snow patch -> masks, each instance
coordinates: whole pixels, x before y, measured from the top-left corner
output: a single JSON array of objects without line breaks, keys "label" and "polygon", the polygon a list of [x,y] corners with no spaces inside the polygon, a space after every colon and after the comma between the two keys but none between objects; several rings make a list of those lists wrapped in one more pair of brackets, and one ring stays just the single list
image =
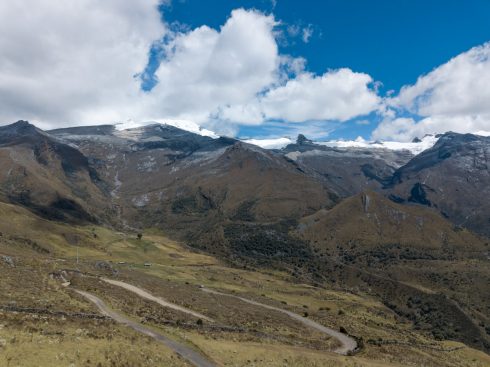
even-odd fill
[{"label": "snow patch", "polygon": [[149,203],[149,195],[147,194],[143,194],[143,195],[136,197],[135,196],[132,200],[133,205],[139,208],[144,207]]},{"label": "snow patch", "polygon": [[214,139],[219,138],[219,135],[210,130],[204,128],[192,121],[184,120],[160,119],[151,121],[147,122],[137,122],[133,120],[127,120],[126,122],[116,123],[115,126],[118,131],[119,129],[119,135],[120,137],[122,132],[124,136],[129,130],[129,135],[133,136],[138,133],[136,128],[138,128],[153,124],[158,124],[171,126],[193,133],[203,136],[214,138]]},{"label": "snow patch", "polygon": [[111,196],[115,198],[118,198],[118,192],[120,188],[122,185],[122,183],[119,178],[119,171],[117,171],[114,178],[114,188],[111,192]]},{"label": "snow patch", "polygon": [[427,135],[422,138],[420,142],[405,142],[383,141],[368,141],[359,136],[356,140],[335,140],[323,142],[315,142],[318,144],[331,147],[346,148],[352,147],[363,148],[382,148],[390,150],[407,150],[416,155],[427,149],[431,148],[439,140],[433,135]]},{"label": "snow patch", "polygon": [[487,137],[490,136],[490,129],[489,131],[485,131],[481,130],[476,132],[475,131],[474,135],[478,135]]},{"label": "snow patch", "polygon": [[152,172],[156,166],[157,164],[155,157],[151,156],[149,156],[145,161],[138,163],[137,168],[140,171]]},{"label": "snow patch", "polygon": [[291,139],[286,137],[281,137],[283,138],[269,139],[248,139],[240,140],[246,143],[258,146],[265,149],[280,149],[294,142]]}]

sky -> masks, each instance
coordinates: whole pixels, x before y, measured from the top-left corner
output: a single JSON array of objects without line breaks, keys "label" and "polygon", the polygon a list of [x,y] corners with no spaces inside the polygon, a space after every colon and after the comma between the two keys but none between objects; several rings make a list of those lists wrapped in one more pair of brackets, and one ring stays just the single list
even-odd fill
[{"label": "sky", "polygon": [[372,140],[410,141],[415,137],[452,130],[463,133],[490,134],[490,1],[352,0],[164,0],[106,1],[88,0],[59,1],[47,0],[20,0],[0,3],[0,125],[24,119],[44,128],[111,123],[131,120],[133,125],[153,121],[192,121],[221,135],[260,139],[293,137],[300,133],[317,140],[362,138]]}]

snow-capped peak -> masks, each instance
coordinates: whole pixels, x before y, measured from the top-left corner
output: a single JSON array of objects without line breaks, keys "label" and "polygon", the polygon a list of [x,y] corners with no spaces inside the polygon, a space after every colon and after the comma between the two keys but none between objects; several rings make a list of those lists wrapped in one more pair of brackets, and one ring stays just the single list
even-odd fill
[{"label": "snow-capped peak", "polygon": [[407,150],[416,155],[427,149],[431,148],[436,143],[438,139],[435,135],[426,135],[418,142],[406,142],[384,141],[368,141],[360,137],[359,137],[354,140],[335,140],[323,142],[317,142],[317,144],[333,147],[345,148],[349,147],[368,148],[383,148],[391,150]]},{"label": "snow-capped peak", "polygon": [[158,124],[171,126],[194,133],[203,136],[214,138],[214,139],[219,138],[219,135],[210,130],[203,128],[193,121],[183,120],[161,119],[149,121],[143,122],[137,122],[133,120],[127,120],[127,121],[115,124],[117,130],[127,130],[154,124]]},{"label": "snow-capped peak", "polygon": [[[359,136],[354,140],[342,140],[318,141],[314,141],[313,143],[330,147],[345,148],[373,148],[395,150],[407,150],[416,155],[427,149],[431,148],[438,140],[435,135],[426,135],[417,142],[373,141],[369,141]],[[282,137],[280,138],[256,139],[247,139],[241,140],[247,143],[255,145],[267,149],[280,149],[294,142],[289,137]]]}]

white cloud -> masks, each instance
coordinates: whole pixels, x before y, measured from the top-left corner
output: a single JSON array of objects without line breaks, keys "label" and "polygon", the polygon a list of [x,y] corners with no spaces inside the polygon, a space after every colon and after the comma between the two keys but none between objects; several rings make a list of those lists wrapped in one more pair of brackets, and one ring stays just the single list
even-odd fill
[{"label": "white cloud", "polygon": [[461,133],[471,133],[481,135],[486,135],[490,134],[490,115],[479,115],[473,116],[469,115],[445,116],[437,116],[438,115],[420,119],[422,120],[416,122],[413,118],[401,118],[389,119],[382,121],[374,131],[372,135],[373,139],[391,139],[403,142],[411,141],[415,137],[422,137],[428,134],[442,133],[450,131]]},{"label": "white cloud", "polygon": [[336,120],[345,121],[354,117],[367,114],[378,108],[380,100],[375,91],[369,87],[373,79],[367,74],[354,72],[349,69],[346,68],[327,72],[320,77],[306,72],[299,75],[294,79],[289,80],[286,84],[270,90],[265,95],[260,101],[267,119],[283,119],[288,121],[301,122],[312,120]]},{"label": "white cloud", "polygon": [[134,74],[144,68],[151,43],[162,36],[165,30],[157,10],[158,0],[121,2],[116,0],[97,1],[93,0],[63,1],[41,0],[1,1],[0,11],[0,121],[7,123],[21,118],[53,124],[87,122],[103,122],[120,116],[129,102],[137,98],[139,94],[139,83],[133,78]]},{"label": "white cloud", "polygon": [[395,110],[407,111],[421,118],[417,122],[413,119],[399,118],[387,119],[380,124],[373,134],[373,138],[388,138],[404,140],[410,140],[416,136],[422,136],[428,133],[442,133],[448,131],[464,133],[489,132],[490,127],[490,42],[459,55],[425,75],[418,78],[417,82],[413,85],[403,87],[398,95],[386,101]]},{"label": "white cloud", "polygon": [[466,115],[490,113],[490,69],[490,42],[481,46],[472,49],[455,57],[426,75],[421,76],[414,85],[404,87],[393,101],[395,105],[401,106],[423,116],[444,115]]},{"label": "white cloud", "polygon": [[[236,9],[218,31],[205,25],[191,30],[172,30],[163,23],[158,8],[160,0],[131,1],[105,0],[54,1],[50,0],[20,0],[0,2],[0,123],[7,123],[20,119],[28,119],[45,128],[81,124],[98,124],[131,119],[135,121],[191,120],[221,133],[235,134],[238,124],[261,124],[272,119],[288,122],[302,122],[314,120],[344,120],[368,113],[378,108],[379,100],[370,76],[347,69],[331,70],[319,76],[305,71],[306,59],[279,54],[275,17],[255,10]],[[146,68],[150,47],[155,42],[161,42],[165,56],[155,74],[158,84],[149,92],[141,92],[141,80],[135,76]],[[308,26],[297,34],[308,40],[311,35]]]},{"label": "white cloud", "polygon": [[308,43],[313,35],[313,29],[311,25],[308,26],[303,28],[302,31],[302,39],[304,43]]},{"label": "white cloud", "polygon": [[229,106],[220,111],[219,117],[225,120],[238,122],[244,124],[259,124],[266,120],[280,120],[288,122],[305,122],[315,120],[346,121],[357,116],[365,115],[380,108],[381,101],[374,89],[370,88],[373,79],[367,74],[354,72],[345,68],[326,72],[320,76],[305,72],[300,72],[295,78],[287,80],[284,84],[272,87],[261,96],[254,98],[249,104]]},{"label": "white cloud", "polygon": [[187,33],[177,34],[172,42],[166,45],[167,57],[161,64],[156,74],[159,82],[149,95],[150,110],[160,116],[169,116],[181,118],[190,118],[205,124],[212,114],[227,106],[233,106],[245,103],[255,98],[256,94],[274,83],[277,77],[280,59],[276,42],[273,33],[275,22],[274,18],[255,11],[239,9],[232,12],[231,16],[219,31],[203,26]]}]

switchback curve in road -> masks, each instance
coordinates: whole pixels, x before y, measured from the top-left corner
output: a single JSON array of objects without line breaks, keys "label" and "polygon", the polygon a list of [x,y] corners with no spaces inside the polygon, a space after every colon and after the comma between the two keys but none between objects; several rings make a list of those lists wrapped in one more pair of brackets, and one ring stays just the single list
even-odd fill
[{"label": "switchback curve in road", "polygon": [[112,310],[100,299],[94,295],[80,290],[74,290],[79,294],[86,298],[97,306],[101,313],[113,319],[117,322],[125,325],[141,333],[151,337],[167,346],[176,353],[197,367],[218,367],[195,350],[189,347],[179,343],[163,335],[127,318],[120,314]]},{"label": "switchback curve in road", "polygon": [[312,320],[295,313],[294,312],[269,305],[260,303],[246,298],[229,294],[223,293],[206,288],[201,288],[202,291],[213,294],[235,298],[247,303],[264,308],[276,311],[283,313],[307,326],[330,336],[338,340],[341,344],[341,346],[334,350],[335,353],[345,355],[357,349],[358,345],[355,339],[347,335],[333,329],[324,326]]}]

